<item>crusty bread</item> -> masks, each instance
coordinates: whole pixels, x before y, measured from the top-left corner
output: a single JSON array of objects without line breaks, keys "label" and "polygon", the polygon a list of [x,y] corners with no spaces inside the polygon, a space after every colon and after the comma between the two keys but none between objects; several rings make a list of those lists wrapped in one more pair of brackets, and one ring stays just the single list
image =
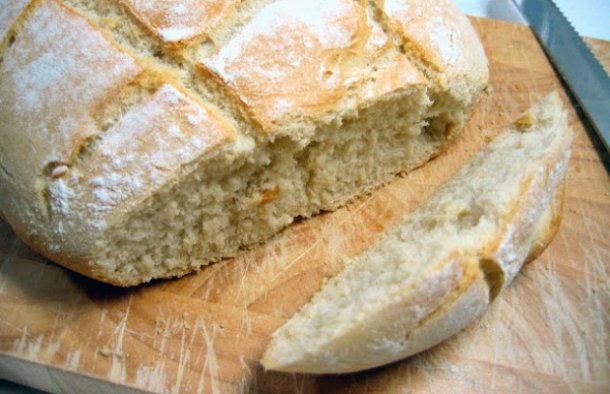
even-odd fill
[{"label": "crusty bread", "polygon": [[264,368],[282,371],[310,373],[346,373],[379,366],[414,354],[430,347],[456,333],[481,314],[502,289],[509,285],[525,261],[538,255],[558,229],[561,213],[564,174],[567,167],[572,136],[558,94],[552,93],[492,142],[432,197],[335,276],[296,314],[274,333],[262,360]]},{"label": "crusty bread", "polygon": [[255,0],[195,0],[182,2],[122,0],[18,0],[2,5],[0,16],[0,212],[20,236],[35,249],[59,263],[94,278],[120,285],[134,285],[155,278],[182,275],[210,262],[235,254],[240,248],[264,240],[300,216],[306,217],[323,210],[332,210],[399,173],[413,169],[441,152],[460,130],[488,79],[486,56],[471,24],[451,1]]}]

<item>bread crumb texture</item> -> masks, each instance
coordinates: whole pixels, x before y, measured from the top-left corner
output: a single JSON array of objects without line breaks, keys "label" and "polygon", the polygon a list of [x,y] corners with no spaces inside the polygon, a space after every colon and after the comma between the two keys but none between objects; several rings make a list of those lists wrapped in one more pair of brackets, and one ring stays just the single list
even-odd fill
[{"label": "bread crumb texture", "polygon": [[496,138],[432,197],[395,227],[391,228],[374,244],[328,283],[295,315],[274,333],[262,360],[267,369],[304,373],[345,373],[375,367],[395,361],[426,349],[456,333],[481,314],[502,289],[509,285],[525,261],[538,254],[554,234],[560,218],[562,193],[561,186],[567,166],[573,137],[558,95],[553,93],[528,112],[529,128],[527,134],[521,131],[522,118]]},{"label": "bread crumb texture", "polygon": [[239,249],[268,238],[299,216],[308,217],[322,210],[332,210],[389,179],[392,175],[414,169],[442,151],[461,129],[488,80],[486,56],[470,23],[450,1],[256,0],[117,1],[113,0],[18,0],[0,6],[0,211],[19,235],[35,249],[63,265],[99,280],[126,286],[162,277],[179,276],[236,253]]}]

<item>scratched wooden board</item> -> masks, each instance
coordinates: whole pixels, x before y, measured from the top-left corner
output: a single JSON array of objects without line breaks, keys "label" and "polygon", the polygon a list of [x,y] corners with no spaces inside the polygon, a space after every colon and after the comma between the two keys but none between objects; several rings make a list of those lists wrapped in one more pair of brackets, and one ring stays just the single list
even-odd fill
[{"label": "scratched wooden board", "polygon": [[[258,362],[270,333],[294,313],[321,286],[323,279],[339,271],[345,258],[356,255],[407,212],[417,206],[513,118],[552,89],[562,89],[529,28],[489,20],[472,19],[486,47],[491,69],[491,88],[464,133],[448,153],[406,177],[399,178],[370,195],[337,212],[321,215],[291,226],[269,242],[230,261],[222,262],[179,280],[162,281],[126,290],[101,284],[58,267],[24,246],[5,223],[0,223],[0,376],[49,391],[79,392],[147,390],[169,392],[448,392],[608,392],[610,388],[609,334],[610,180],[598,155],[572,108],[569,117],[576,134],[568,175],[564,221],[553,243],[539,259],[525,267],[514,283],[495,301],[486,314],[457,336],[434,348],[404,361],[370,371],[342,376],[320,377],[264,372]],[[610,50],[609,43],[597,43],[601,49]]]}]

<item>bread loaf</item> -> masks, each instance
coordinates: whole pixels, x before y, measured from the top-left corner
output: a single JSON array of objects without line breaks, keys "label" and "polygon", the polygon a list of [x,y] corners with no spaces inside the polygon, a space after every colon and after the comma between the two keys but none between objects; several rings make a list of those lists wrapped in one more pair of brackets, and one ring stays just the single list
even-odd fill
[{"label": "bread loaf", "polygon": [[572,135],[558,95],[553,93],[532,109],[481,152],[430,199],[384,235],[329,282],[296,314],[274,334],[262,360],[264,368],[282,371],[309,373],[346,373],[379,366],[425,350],[456,333],[481,314],[500,291],[511,283],[525,261],[536,257],[551,240],[558,228],[562,211],[563,181],[568,162]]},{"label": "bread loaf", "polygon": [[132,0],[20,0],[5,3],[0,11],[0,207],[3,217],[30,246],[62,265],[102,281],[127,286],[157,278],[179,276],[269,237],[295,219],[338,207],[399,173],[415,168],[441,152],[460,130],[488,79],[487,64],[481,44],[468,20],[451,1],[247,0],[136,1]]}]

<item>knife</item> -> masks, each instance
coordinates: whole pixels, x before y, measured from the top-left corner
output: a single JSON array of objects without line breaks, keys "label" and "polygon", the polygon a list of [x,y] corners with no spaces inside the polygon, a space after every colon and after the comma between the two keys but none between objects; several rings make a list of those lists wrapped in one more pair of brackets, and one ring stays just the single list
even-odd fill
[{"label": "knife", "polygon": [[529,22],[544,50],[575,99],[605,148],[610,153],[610,78],[579,35],[552,0],[513,0],[523,15]]}]

